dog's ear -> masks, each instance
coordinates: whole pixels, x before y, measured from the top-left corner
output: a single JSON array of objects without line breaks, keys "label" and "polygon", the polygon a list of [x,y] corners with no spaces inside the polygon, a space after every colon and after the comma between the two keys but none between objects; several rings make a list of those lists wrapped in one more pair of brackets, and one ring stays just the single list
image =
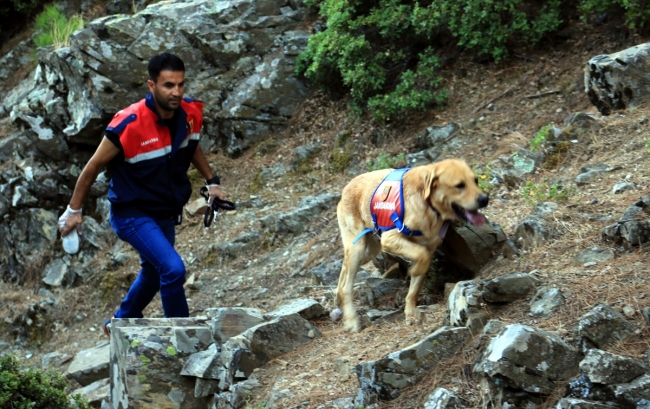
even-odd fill
[{"label": "dog's ear", "polygon": [[438,179],[437,170],[435,166],[429,166],[424,173],[424,177],[423,186],[424,189],[423,194],[424,201],[428,201],[430,197],[433,193],[437,185]]}]

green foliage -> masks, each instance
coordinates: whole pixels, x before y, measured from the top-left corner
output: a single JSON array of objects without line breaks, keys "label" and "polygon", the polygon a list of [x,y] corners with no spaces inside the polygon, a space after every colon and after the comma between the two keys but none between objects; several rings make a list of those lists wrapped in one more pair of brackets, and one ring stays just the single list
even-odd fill
[{"label": "green foliage", "polygon": [[261,403],[254,407],[252,407],[247,405],[245,409],[266,409],[266,405],[265,403]]},{"label": "green foliage", "polygon": [[566,188],[556,184],[549,185],[546,179],[540,184],[536,184],[531,181],[527,181],[525,185],[521,188],[521,192],[524,197],[524,200],[531,205],[534,206],[538,203],[546,201],[561,202],[567,201],[575,192],[575,188]]},{"label": "green foliage", "polygon": [[38,34],[34,40],[35,44],[39,47],[54,45],[57,49],[68,45],[70,35],[75,31],[83,27],[84,21],[80,15],[74,15],[68,19],[54,4],[46,7],[36,18],[35,24],[38,31]]},{"label": "green foliage", "polygon": [[547,1],[542,4],[528,0],[442,0],[438,1],[388,0],[305,0],[310,6],[318,5],[327,23],[327,29],[311,36],[306,50],[298,57],[296,71],[326,88],[344,87],[350,94],[353,109],[360,114],[365,108],[378,120],[385,120],[409,111],[425,109],[431,105],[443,103],[447,95],[441,86],[439,50],[450,45],[450,41],[462,47],[490,56],[496,61],[504,59],[508,53],[507,46],[517,40],[533,44],[538,42],[544,34],[556,29],[560,23],[560,0]]},{"label": "green foliage", "polygon": [[17,358],[11,355],[0,356],[0,409],[92,409],[87,401],[79,395],[70,397],[66,394],[65,390],[68,385],[66,380],[60,373],[53,371],[44,371],[31,367],[24,367],[19,363]]},{"label": "green foliage", "polygon": [[392,168],[396,168],[405,165],[405,157],[404,152],[394,156],[388,153],[381,153],[373,163],[372,159],[367,161],[367,167],[369,171]]},{"label": "green foliage", "polygon": [[650,139],[645,139],[645,144],[647,152],[650,153]]},{"label": "green foliage", "polygon": [[582,19],[586,21],[590,15],[599,15],[606,11],[614,16],[617,12],[623,15],[625,25],[630,29],[647,28],[650,15],[650,4],[644,0],[582,0],[579,6],[579,10],[582,15]]},{"label": "green foliage", "polygon": [[491,191],[494,187],[489,181],[489,175],[486,173],[477,173],[477,177],[479,189],[484,192],[486,193]]},{"label": "green foliage", "polygon": [[540,129],[535,135],[533,139],[529,143],[531,152],[534,152],[540,148],[547,140],[549,133],[553,128],[553,124],[547,124]]},{"label": "green foliage", "polygon": [[333,151],[332,150],[330,157],[330,168],[333,172],[340,173],[344,171],[349,166],[352,161],[354,146],[350,140],[351,136],[351,132],[347,130],[337,133]]}]

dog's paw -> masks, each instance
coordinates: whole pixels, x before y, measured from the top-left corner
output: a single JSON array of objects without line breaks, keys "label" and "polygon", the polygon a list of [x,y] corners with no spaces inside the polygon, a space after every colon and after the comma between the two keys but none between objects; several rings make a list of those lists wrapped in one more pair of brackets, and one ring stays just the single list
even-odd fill
[{"label": "dog's paw", "polygon": [[352,316],[344,316],[344,317],[343,321],[345,330],[352,332],[358,332],[361,328],[358,315],[356,313]]},{"label": "dog's paw", "polygon": [[405,314],[405,322],[409,325],[411,325],[422,324],[424,320],[424,314],[422,314],[420,310],[415,309],[410,312]]}]

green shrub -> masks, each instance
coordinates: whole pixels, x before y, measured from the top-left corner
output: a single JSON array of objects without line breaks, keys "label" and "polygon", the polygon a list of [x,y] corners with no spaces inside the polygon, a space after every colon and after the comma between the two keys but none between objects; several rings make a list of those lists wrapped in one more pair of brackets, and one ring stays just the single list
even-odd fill
[{"label": "green shrub", "polygon": [[384,153],[379,155],[375,161],[369,160],[367,162],[367,167],[369,171],[392,168],[396,168],[405,165],[405,156],[403,152],[395,156],[387,153]]},{"label": "green shrub", "polygon": [[579,11],[581,12],[583,20],[587,20],[588,16],[595,14],[599,15],[606,12],[614,16],[618,14],[623,16],[624,23],[629,29],[648,28],[648,19],[650,16],[650,5],[644,0],[581,0],[579,7]]},{"label": "green shrub", "polygon": [[70,397],[66,394],[65,390],[68,385],[66,380],[60,373],[53,371],[45,371],[31,367],[23,367],[15,356],[9,355],[0,356],[0,409],[92,409],[85,399],[79,395]]},{"label": "green shrub", "polygon": [[553,124],[547,124],[540,129],[535,135],[533,139],[529,143],[531,152],[535,152],[537,150],[547,141],[549,133],[553,128]]},{"label": "green shrub", "polygon": [[521,188],[521,192],[526,202],[533,206],[541,202],[547,201],[564,202],[568,200],[575,192],[575,188],[566,188],[556,184],[549,185],[546,179],[540,184],[536,184],[531,181],[527,181],[525,185]]},{"label": "green shrub", "polygon": [[441,87],[439,51],[455,44],[492,57],[496,62],[504,59],[508,54],[507,46],[517,40],[532,44],[539,41],[545,33],[555,30],[561,22],[559,13],[561,0],[553,0],[540,4],[529,0],[450,0],[428,1],[398,0],[305,0],[308,5],[320,7],[319,11],[328,24],[326,29],[311,36],[307,48],[298,58],[296,71],[325,88],[342,87],[350,93],[352,108],[359,114],[367,109],[376,120],[384,120],[412,110],[422,110],[433,104],[439,104],[445,101],[446,91]]},{"label": "green shrub", "polygon": [[53,45],[57,48],[68,46],[70,35],[75,31],[83,27],[84,21],[80,15],[74,15],[68,19],[55,5],[50,5],[45,8],[36,18],[35,24],[38,31],[39,32],[34,41],[38,47]]}]

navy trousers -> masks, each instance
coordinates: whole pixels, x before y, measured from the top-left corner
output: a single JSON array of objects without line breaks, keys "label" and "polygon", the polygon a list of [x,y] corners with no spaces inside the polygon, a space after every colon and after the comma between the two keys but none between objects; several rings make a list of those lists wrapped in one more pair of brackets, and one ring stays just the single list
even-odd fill
[{"label": "navy trousers", "polygon": [[189,317],[189,310],[183,286],[186,272],[185,266],[181,258],[174,248],[175,238],[175,226],[174,219],[160,219],[147,216],[139,217],[122,217],[111,214],[110,223],[119,238],[131,244],[139,254],[141,259],[141,269],[138,276],[131,286],[126,296],[115,314],[115,318],[142,318],[144,309],[151,301],[159,290],[165,317]]}]

